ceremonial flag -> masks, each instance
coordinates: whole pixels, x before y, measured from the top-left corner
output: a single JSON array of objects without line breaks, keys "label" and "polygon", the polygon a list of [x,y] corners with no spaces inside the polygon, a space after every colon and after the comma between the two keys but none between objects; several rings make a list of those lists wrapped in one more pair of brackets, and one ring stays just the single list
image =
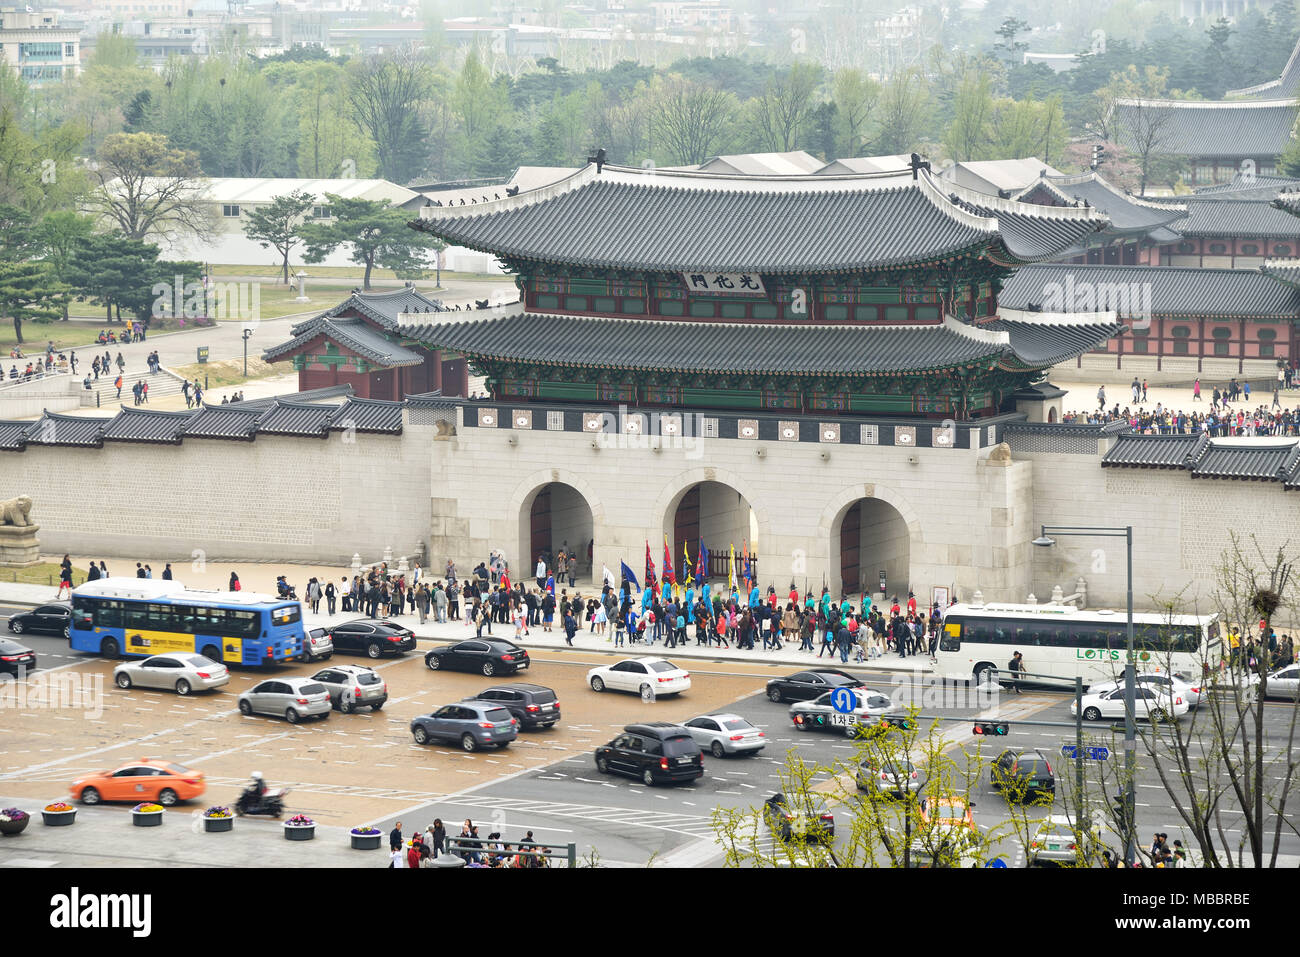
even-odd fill
[{"label": "ceremonial flag", "polygon": [[709,571],[709,553],[701,538],[699,541],[699,551],[697,555],[697,578],[702,582],[707,582]]},{"label": "ceremonial flag", "polygon": [[688,549],[688,543],[683,541],[683,556],[682,577],[687,585],[693,584],[695,577],[692,573],[692,566]]},{"label": "ceremonial flag", "polygon": [[664,576],[668,584],[677,585],[677,577],[675,573],[669,548],[667,536],[665,534],[664,541]]},{"label": "ceremonial flag", "polygon": [[742,575],[746,592],[748,592],[750,587],[751,569],[746,540],[742,545],[743,567],[743,571]]},{"label": "ceremonial flag", "polygon": [[646,540],[645,575],[647,587],[653,592],[657,590],[656,585],[655,567],[648,544],[648,540]]},{"label": "ceremonial flag", "polygon": [[735,574],[735,559],[734,544],[729,544],[729,551],[728,576],[728,588],[734,590],[737,584]]},{"label": "ceremonial flag", "polygon": [[617,589],[617,584],[613,572],[608,569],[607,565],[603,565],[603,581],[606,583],[612,588]]},{"label": "ceremonial flag", "polygon": [[641,587],[634,573],[624,561],[620,561],[622,575],[637,591],[641,591]]}]

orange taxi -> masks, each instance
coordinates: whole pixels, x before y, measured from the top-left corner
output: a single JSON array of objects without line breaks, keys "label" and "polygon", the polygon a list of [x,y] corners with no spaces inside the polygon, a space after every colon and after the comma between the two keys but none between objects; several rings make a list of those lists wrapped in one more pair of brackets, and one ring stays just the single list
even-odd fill
[{"label": "orange taxi", "polygon": [[978,833],[971,809],[972,805],[964,798],[956,796],[947,796],[936,798],[928,797],[922,800],[920,811],[922,824],[928,827],[959,831],[964,828],[973,833]]},{"label": "orange taxi", "polygon": [[203,794],[206,787],[203,773],[169,761],[144,758],[121,765],[115,769],[88,774],[71,783],[72,797],[87,805],[94,805],[103,802],[153,802],[167,807],[196,798]]}]

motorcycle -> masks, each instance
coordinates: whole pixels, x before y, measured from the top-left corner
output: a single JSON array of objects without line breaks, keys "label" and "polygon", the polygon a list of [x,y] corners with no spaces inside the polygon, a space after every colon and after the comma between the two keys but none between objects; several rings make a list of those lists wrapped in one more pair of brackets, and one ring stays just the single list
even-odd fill
[{"label": "motorcycle", "polygon": [[268,790],[259,797],[250,789],[245,789],[237,801],[234,809],[237,816],[252,815],[267,815],[278,818],[282,815],[284,808],[284,799],[290,789],[286,788]]}]

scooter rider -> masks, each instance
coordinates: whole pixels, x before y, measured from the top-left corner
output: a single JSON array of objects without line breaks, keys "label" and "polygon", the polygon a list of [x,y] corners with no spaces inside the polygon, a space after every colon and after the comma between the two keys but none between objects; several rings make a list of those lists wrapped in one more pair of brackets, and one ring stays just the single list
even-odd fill
[{"label": "scooter rider", "polygon": [[256,808],[261,806],[267,790],[263,775],[260,771],[252,771],[252,780],[245,790],[244,795],[250,808]]}]

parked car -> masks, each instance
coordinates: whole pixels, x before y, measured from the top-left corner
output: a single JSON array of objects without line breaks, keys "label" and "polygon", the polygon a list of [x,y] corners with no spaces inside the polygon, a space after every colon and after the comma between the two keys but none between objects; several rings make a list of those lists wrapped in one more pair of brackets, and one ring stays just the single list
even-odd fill
[{"label": "parked car", "polygon": [[993,789],[1001,791],[1008,800],[1024,801],[1046,797],[1049,804],[1055,792],[1055,778],[1049,761],[1044,753],[1037,749],[1008,749],[1003,751],[990,767],[990,784]]},{"label": "parked car", "polygon": [[676,694],[689,690],[691,686],[690,674],[664,658],[625,659],[612,665],[593,668],[587,674],[587,682],[594,691],[600,692],[609,689],[640,693],[643,697]]},{"label": "parked car", "polygon": [[0,638],[0,672],[10,672],[17,674],[20,668],[29,672],[36,668],[36,656],[34,651],[26,646],[7,638]]},{"label": "parked car", "polygon": [[139,802],[153,802],[167,807],[202,796],[206,788],[203,772],[168,761],[145,758],[122,765],[115,769],[96,772],[82,776],[71,784],[72,797],[87,805],[94,805],[104,801]]},{"label": "parked car", "polygon": [[806,802],[788,799],[782,792],[776,792],[765,801],[763,811],[765,823],[784,843],[796,840],[808,843],[830,842],[834,839],[835,827],[834,816],[824,798],[809,794]]},{"label": "parked car", "polygon": [[475,638],[432,649],[425,656],[426,666],[432,670],[455,670],[479,673],[489,677],[498,674],[513,674],[530,666],[528,651],[505,639]]},{"label": "parked car", "polygon": [[230,679],[227,667],[197,653],[163,653],[143,659],[127,661],[117,665],[114,670],[114,683],[123,690],[136,687],[174,690],[178,695],[185,696],[196,690],[201,691],[211,690],[227,685]]},{"label": "parked car", "polygon": [[464,751],[473,752],[490,744],[503,749],[517,737],[519,724],[507,709],[487,702],[470,701],[442,706],[429,714],[418,716],[411,721],[410,728],[414,741],[421,745],[434,741],[459,742]]},{"label": "parked car", "polygon": [[281,677],[263,680],[238,696],[238,708],[245,716],[253,714],[282,715],[292,724],[306,717],[328,718],[331,710],[330,696],[324,685],[310,678],[296,677]]},{"label": "parked car", "polygon": [[521,730],[533,728],[548,728],[557,723],[561,715],[560,704],[554,690],[539,685],[522,683],[491,687],[463,700],[485,702],[507,709],[518,722]]},{"label": "parked car", "polygon": [[918,771],[908,755],[881,758],[871,757],[860,760],[855,776],[855,782],[858,789],[865,791],[876,791],[901,798],[907,793],[914,793],[920,789],[921,783]]},{"label": "parked car", "polygon": [[810,701],[797,702],[789,706],[789,713],[794,726],[800,731],[827,729],[835,730],[851,737],[859,733],[859,726],[870,724],[877,718],[893,709],[892,701],[882,693],[865,688],[854,688],[856,705],[850,713],[838,713],[832,703],[833,692],[827,692]]},{"label": "parked car", "polygon": [[35,607],[30,611],[17,613],[9,617],[8,630],[16,635],[26,632],[61,635],[66,638],[70,637],[71,604],[66,602],[56,602]]},{"label": "parked car", "polygon": [[861,679],[836,669],[811,669],[783,677],[774,678],[768,681],[766,688],[768,698],[775,703],[783,703],[787,701],[804,701],[820,697],[824,693],[838,687],[863,688]]},{"label": "parked car", "polygon": [[[357,665],[336,665],[323,669],[310,678],[324,686],[329,695],[331,707],[336,708],[347,714],[356,707],[368,706],[374,711],[380,711],[388,699],[387,684],[373,668]],[[344,705],[344,693],[349,687],[352,691],[352,703]]]},{"label": "parked car", "polygon": [[[1189,707],[1193,709],[1199,705],[1203,689],[1199,683],[1194,683],[1182,676],[1148,672],[1135,675],[1135,683],[1137,687],[1148,687],[1176,697],[1180,695],[1186,700]],[[1096,683],[1087,688],[1087,694],[1097,694],[1123,688],[1123,680],[1115,680]]]},{"label": "parked car", "polygon": [[594,755],[596,767],[602,773],[616,773],[638,778],[647,786],[663,783],[695,780],[704,774],[701,750],[685,727],[667,722],[650,722],[625,725],[623,733],[607,744],[596,748]]},{"label": "parked car", "polygon": [[714,757],[720,758],[726,755],[746,754],[755,753],[763,749],[767,743],[765,733],[740,715],[726,713],[699,716],[688,720],[683,725],[700,748],[709,750]]},{"label": "parked car", "polygon": [[[1176,718],[1186,714],[1188,710],[1187,700],[1175,692],[1172,696],[1162,690],[1139,686],[1135,690],[1134,716],[1138,720]],[[1097,693],[1088,692],[1082,696],[1082,715],[1085,720],[1094,721],[1106,718],[1123,718],[1125,713],[1125,689],[1121,687],[1112,691]],[[1076,701],[1070,700],[1070,713],[1073,717],[1077,712]]]},{"label": "parked car", "polygon": [[329,633],[334,651],[359,654],[363,653],[373,659],[388,655],[399,655],[416,648],[416,638],[409,629],[388,620],[361,618],[332,627]]},{"label": "parked car", "polygon": [[330,658],[334,651],[333,641],[328,630],[320,627],[305,630],[302,649],[299,660],[309,663]]}]

